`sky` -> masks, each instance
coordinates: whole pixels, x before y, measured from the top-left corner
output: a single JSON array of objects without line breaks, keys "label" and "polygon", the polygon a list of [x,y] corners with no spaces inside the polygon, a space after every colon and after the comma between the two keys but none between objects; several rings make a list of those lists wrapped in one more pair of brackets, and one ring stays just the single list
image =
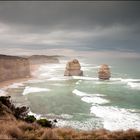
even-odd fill
[{"label": "sky", "polygon": [[140,56],[140,1],[126,1],[122,2],[118,1],[92,1],[88,2],[84,1],[71,2],[57,1],[41,1],[43,2],[35,1],[14,1],[8,2],[0,1],[0,53],[21,53],[27,54],[25,53],[35,52],[44,53],[44,50],[50,52],[50,53],[54,51],[58,54],[59,50],[65,54],[67,51],[67,54],[75,52],[73,51],[86,52],[114,52],[119,52],[123,55],[125,52],[130,55],[136,57]]}]

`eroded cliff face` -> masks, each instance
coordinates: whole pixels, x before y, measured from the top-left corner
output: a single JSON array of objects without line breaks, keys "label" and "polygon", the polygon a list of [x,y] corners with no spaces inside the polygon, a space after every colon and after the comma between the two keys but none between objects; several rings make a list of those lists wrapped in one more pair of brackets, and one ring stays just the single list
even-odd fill
[{"label": "eroded cliff face", "polygon": [[111,76],[111,74],[109,66],[106,64],[102,64],[99,69],[98,74],[98,78],[102,80],[109,80]]},{"label": "eroded cliff face", "polygon": [[16,56],[0,55],[0,82],[3,81],[5,81],[13,79],[21,78],[25,78],[30,76],[30,67],[29,60],[26,58],[24,58]]},{"label": "eroded cliff face", "polygon": [[75,60],[69,61],[66,65],[66,69],[64,73],[64,76],[83,76],[83,70],[82,72],[81,67],[79,61],[77,59],[73,59]]},{"label": "eroded cliff face", "polygon": [[31,65],[37,65],[35,64],[39,65],[37,64],[50,63],[59,63],[59,61],[57,57],[53,56],[39,55],[33,55],[29,57],[28,58]]}]

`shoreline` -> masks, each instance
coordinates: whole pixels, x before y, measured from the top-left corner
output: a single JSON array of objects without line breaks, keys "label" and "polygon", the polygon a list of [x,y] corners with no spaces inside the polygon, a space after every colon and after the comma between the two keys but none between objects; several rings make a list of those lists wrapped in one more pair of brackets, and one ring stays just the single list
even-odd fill
[{"label": "shoreline", "polygon": [[41,65],[32,65],[30,66],[31,76],[23,78],[10,79],[5,81],[0,82],[0,89],[4,88],[15,83],[19,83],[24,82],[28,80],[34,79],[35,77],[33,74],[34,72],[38,70]]},{"label": "shoreline", "polygon": [[31,77],[27,78],[21,78],[13,79],[1,82],[0,84],[0,88],[4,88],[15,83],[17,83],[24,82],[33,78],[34,77]]}]

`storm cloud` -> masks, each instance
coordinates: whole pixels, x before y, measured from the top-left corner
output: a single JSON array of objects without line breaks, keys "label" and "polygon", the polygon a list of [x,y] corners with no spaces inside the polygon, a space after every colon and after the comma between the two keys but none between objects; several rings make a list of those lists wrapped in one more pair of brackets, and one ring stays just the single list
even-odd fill
[{"label": "storm cloud", "polygon": [[85,50],[89,51],[106,50],[136,52],[140,52],[140,15],[139,17],[140,9],[140,2],[136,1],[135,2],[131,1],[120,2],[110,1],[103,1],[79,2],[49,1],[41,1],[43,2],[35,1],[19,1],[7,2],[0,1],[0,48],[16,48],[41,50],[46,49],[57,49],[61,48],[77,50]]}]

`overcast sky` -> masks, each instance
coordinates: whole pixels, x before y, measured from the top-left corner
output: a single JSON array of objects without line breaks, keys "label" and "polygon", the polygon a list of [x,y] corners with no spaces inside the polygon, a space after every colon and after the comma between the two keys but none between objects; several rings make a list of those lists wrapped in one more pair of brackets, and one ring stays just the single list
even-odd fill
[{"label": "overcast sky", "polygon": [[106,50],[115,51],[134,52],[140,53],[140,2],[127,1],[123,2],[104,1],[80,2],[65,2],[55,1],[51,2],[47,1],[41,2],[38,1],[34,2],[30,1],[20,2],[16,1],[6,2],[0,1],[0,51],[9,48],[15,48],[35,50],[52,49],[60,49],[64,48],[67,49],[71,49],[83,51],[108,51]]}]

